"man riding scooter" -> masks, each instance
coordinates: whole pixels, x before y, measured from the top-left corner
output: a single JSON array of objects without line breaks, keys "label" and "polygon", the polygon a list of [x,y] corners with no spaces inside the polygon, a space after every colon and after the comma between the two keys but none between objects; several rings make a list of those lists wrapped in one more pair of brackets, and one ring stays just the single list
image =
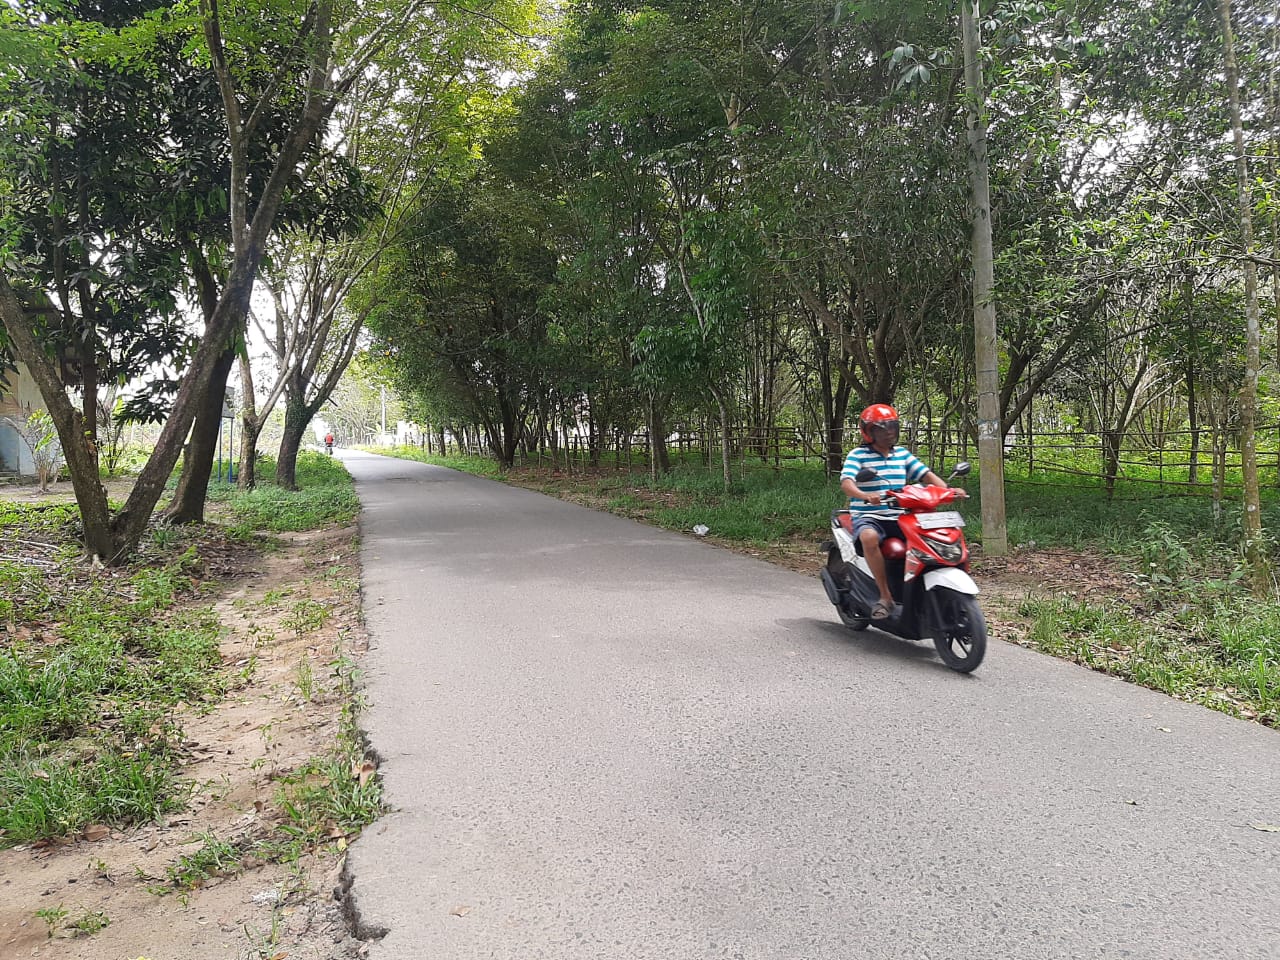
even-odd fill
[{"label": "man riding scooter", "polygon": [[[896,491],[911,483],[922,483],[930,486],[947,487],[947,483],[935,474],[906,448],[897,445],[900,423],[897,411],[889,404],[877,403],[869,406],[860,413],[859,424],[863,444],[850,451],[845,460],[841,475],[841,489],[848,497],[854,537],[859,541],[866,563],[874,577],[880,595],[870,614],[872,621],[885,620],[893,615],[895,603],[886,574],[885,561],[879,544],[887,537],[901,538],[902,534],[896,519],[904,511],[884,504],[882,495],[890,491]],[[855,478],[862,468],[871,468],[877,475],[876,479],[859,486]]]}]

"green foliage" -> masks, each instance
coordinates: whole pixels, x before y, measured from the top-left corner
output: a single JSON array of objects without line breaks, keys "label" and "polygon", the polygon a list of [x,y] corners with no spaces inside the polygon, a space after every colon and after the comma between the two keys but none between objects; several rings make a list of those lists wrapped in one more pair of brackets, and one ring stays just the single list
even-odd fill
[{"label": "green foliage", "polygon": [[180,856],[177,863],[167,868],[166,873],[170,882],[176,889],[188,891],[204,885],[209,880],[238,873],[241,868],[243,854],[236,846],[208,832],[197,836],[202,846],[194,853]]},{"label": "green foliage", "polygon": [[291,612],[280,620],[282,625],[293,630],[299,635],[316,630],[325,623],[329,616],[329,610],[322,604],[310,598],[306,598],[295,603]]},{"label": "green foliage", "polygon": [[51,939],[56,935],[68,913],[68,912],[61,904],[57,907],[42,908],[36,911],[36,916],[46,923],[47,935]]},{"label": "green foliage", "polygon": [[67,924],[79,934],[90,936],[109,926],[111,921],[108,915],[103,911],[85,910]]},{"label": "green foliage", "polygon": [[310,845],[326,842],[335,825],[344,833],[356,833],[378,816],[382,809],[380,784],[374,779],[365,779],[358,774],[365,758],[360,750],[343,750],[338,755],[312,759],[290,774],[282,778],[278,797],[287,818],[284,832],[295,839],[305,839]]}]

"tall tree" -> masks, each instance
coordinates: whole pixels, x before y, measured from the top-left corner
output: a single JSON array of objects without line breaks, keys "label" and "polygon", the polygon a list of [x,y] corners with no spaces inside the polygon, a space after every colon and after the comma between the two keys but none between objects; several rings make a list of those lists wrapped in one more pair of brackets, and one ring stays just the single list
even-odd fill
[{"label": "tall tree", "polygon": [[1003,447],[1004,432],[1000,427],[997,317],[994,296],[994,260],[988,163],[986,100],[981,63],[980,11],[977,0],[961,0],[961,29],[968,105],[966,123],[968,134],[971,179],[973,296],[978,439],[982,491],[983,551],[993,556],[1003,556],[1008,552],[1004,496]]},{"label": "tall tree", "polygon": [[[74,409],[60,383],[58,371],[40,336],[43,328],[39,314],[6,295],[3,319],[15,352],[31,370],[58,428],[80,504],[88,550],[109,564],[125,560],[140,540],[199,408],[211,390],[218,360],[231,338],[243,325],[254,280],[278,213],[303,158],[326,123],[340,97],[362,76],[375,56],[395,40],[400,25],[411,20],[420,4],[413,0],[338,10],[330,0],[300,6],[287,0],[267,0],[254,9],[257,15],[225,20],[216,0],[205,0],[196,13],[180,7],[168,12],[171,32],[200,39],[221,99],[227,155],[228,258],[225,283],[177,388],[174,402],[151,457],[143,468],[124,507],[113,516],[97,477],[96,446],[85,416]],[[125,23],[89,33],[68,31],[80,40],[74,56],[142,71],[155,62],[147,59],[157,43],[156,19],[130,16]],[[284,91],[303,90],[287,129],[273,149],[270,164],[260,186],[251,183],[253,150],[261,141],[268,114],[290,99]],[[63,33],[65,24],[32,19],[23,26],[34,34]],[[271,50],[269,66],[257,52]]]},{"label": "tall tree", "polygon": [[1231,0],[1219,0],[1230,124],[1234,148],[1241,254],[1243,262],[1245,309],[1245,364],[1243,384],[1240,393],[1241,442],[1243,481],[1243,523],[1245,552],[1255,596],[1263,597],[1274,590],[1267,552],[1262,539],[1262,520],[1257,468],[1256,428],[1261,336],[1254,240],[1253,209],[1247,151],[1243,128],[1240,91],[1241,84],[1234,37]]}]

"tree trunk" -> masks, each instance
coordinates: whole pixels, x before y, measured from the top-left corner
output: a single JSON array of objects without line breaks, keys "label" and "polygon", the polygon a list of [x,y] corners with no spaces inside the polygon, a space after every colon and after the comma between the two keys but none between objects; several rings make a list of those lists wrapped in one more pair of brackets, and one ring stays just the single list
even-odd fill
[{"label": "tree trunk", "polygon": [[74,408],[60,380],[54,363],[34,336],[30,320],[4,274],[0,274],[0,320],[8,333],[14,352],[27,368],[40,390],[58,433],[81,514],[85,547],[88,554],[108,564],[119,562],[122,550],[111,524],[111,515],[105,490],[99,477],[96,447],[88,437],[82,413]]},{"label": "tree trunk", "polygon": [[198,524],[204,522],[204,512],[212,467],[221,430],[223,407],[227,380],[236,357],[235,346],[225,349],[216,361],[208,393],[202,398],[188,442],[188,451],[173,499],[163,515],[166,521],[173,524]]},{"label": "tree trunk", "polygon": [[1007,540],[1003,472],[1003,437],[999,397],[1000,383],[997,330],[994,299],[993,255],[984,90],[981,72],[978,0],[960,0],[965,68],[965,84],[969,102],[967,123],[972,195],[972,251],[974,278],[975,361],[978,398],[978,437],[982,510],[982,546],[985,555],[1004,556],[1007,552]]},{"label": "tree trunk", "polygon": [[721,451],[723,482],[724,489],[728,491],[731,485],[731,471],[730,428],[728,407],[722,396],[717,393],[717,402],[719,414],[721,438]]},{"label": "tree trunk", "polygon": [[1187,328],[1191,354],[1187,360],[1184,375],[1187,399],[1188,424],[1190,432],[1190,441],[1188,475],[1188,484],[1195,485],[1197,478],[1201,434],[1195,381],[1198,370],[1193,302],[1194,287],[1189,273],[1184,280],[1184,294],[1187,305]]},{"label": "tree trunk", "polygon": [[237,488],[243,490],[251,490],[256,488],[257,482],[256,471],[258,452],[258,442],[261,431],[256,418],[246,417],[242,419],[242,428],[239,458],[239,474],[237,478]]},{"label": "tree trunk", "polygon": [[297,458],[310,417],[305,405],[301,398],[301,391],[286,391],[284,430],[277,455],[276,472],[276,482],[278,486],[291,491],[297,490],[296,473]]},{"label": "tree trunk", "polygon": [[[1277,155],[1280,151],[1280,90],[1277,82],[1280,77],[1280,0],[1273,0],[1271,15],[1271,40],[1270,55],[1271,69],[1268,75],[1268,95],[1272,142],[1267,154],[1267,166],[1268,182],[1274,185],[1277,181]],[[1280,356],[1280,218],[1273,214],[1271,218],[1271,277],[1273,304],[1273,317],[1276,351],[1276,356]]]},{"label": "tree trunk", "polygon": [[835,476],[841,472],[848,451],[845,430],[848,406],[852,393],[852,383],[842,375],[838,379],[835,393],[830,404],[824,403],[826,458],[826,468],[828,475]]},{"label": "tree trunk", "polygon": [[1257,287],[1257,266],[1253,259],[1254,238],[1250,181],[1241,114],[1238,67],[1235,53],[1230,0],[1219,0],[1231,124],[1233,137],[1244,276],[1246,324],[1245,375],[1240,394],[1241,448],[1243,487],[1243,531],[1246,561],[1250,571],[1252,591],[1256,597],[1264,597],[1272,591],[1268,551],[1263,541],[1257,463],[1256,438],[1257,394],[1261,362],[1260,308]]},{"label": "tree trunk", "polygon": [[656,396],[651,403],[651,413],[649,427],[651,475],[655,482],[658,476],[668,474],[671,469],[669,454],[666,440],[667,430],[662,402]]},{"label": "tree trunk", "polygon": [[257,415],[254,383],[251,366],[247,355],[242,354],[238,357],[241,382],[242,408],[241,419],[242,427],[237,486],[241,490],[250,490],[255,488],[257,482],[256,475],[257,449],[258,440],[265,421],[265,416],[260,419]]},{"label": "tree trunk", "polygon": [[494,452],[498,457],[503,470],[513,468],[522,435],[521,423],[516,415],[516,411],[513,405],[505,399],[500,399],[500,410],[502,418],[501,427],[501,436],[496,438],[499,445],[495,446]]},{"label": "tree trunk", "polygon": [[1106,494],[1109,500],[1113,497],[1119,466],[1120,443],[1122,434],[1120,430],[1104,430],[1102,436],[1103,470]]}]

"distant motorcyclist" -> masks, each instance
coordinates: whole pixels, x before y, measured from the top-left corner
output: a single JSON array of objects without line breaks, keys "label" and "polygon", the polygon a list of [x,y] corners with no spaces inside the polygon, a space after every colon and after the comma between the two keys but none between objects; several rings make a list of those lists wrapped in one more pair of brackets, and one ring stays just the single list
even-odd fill
[{"label": "distant motorcyclist", "polygon": [[[886,536],[901,537],[901,532],[896,519],[903,511],[883,503],[882,494],[901,489],[909,483],[946,487],[946,483],[906,448],[896,445],[901,425],[897,411],[889,404],[877,403],[862,410],[859,423],[863,444],[850,451],[845,460],[841,475],[841,489],[848,496],[854,536],[858,541],[878,587],[880,598],[871,611],[871,620],[884,620],[892,615],[895,603],[888,581],[880,543]],[[879,476],[860,487],[854,479],[864,466],[873,469]]]},{"label": "distant motorcyclist", "polygon": [[324,438],[324,442],[327,454],[331,456],[333,451],[334,439],[332,432],[327,432]]}]

